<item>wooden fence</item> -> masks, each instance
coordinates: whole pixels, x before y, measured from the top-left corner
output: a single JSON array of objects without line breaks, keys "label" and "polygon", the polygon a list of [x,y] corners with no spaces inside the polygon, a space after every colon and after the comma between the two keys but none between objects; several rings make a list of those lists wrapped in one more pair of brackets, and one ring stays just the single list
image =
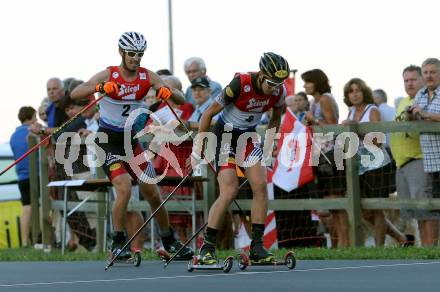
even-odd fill
[{"label": "wooden fence", "polygon": [[[386,198],[380,199],[360,199],[358,167],[358,157],[356,156],[347,159],[345,164],[347,188],[346,197],[331,199],[282,199],[269,201],[269,208],[273,210],[305,210],[338,209],[346,210],[349,218],[351,245],[355,247],[363,245],[361,234],[362,209],[425,209],[429,210],[440,209],[440,199],[420,199],[414,200],[390,199]],[[49,199],[47,185],[47,156],[45,148],[40,148],[39,159],[36,152],[30,156],[31,178],[31,198],[33,214],[39,214],[38,207],[34,205],[40,197],[41,214],[34,217],[32,226],[33,234],[37,234],[40,221],[43,237],[43,243],[48,246],[49,242],[50,225],[48,220],[51,209],[60,209],[62,201],[53,201]],[[372,132],[392,133],[397,132],[423,132],[440,133],[439,123],[423,121],[415,122],[386,122],[351,125],[314,126],[314,133],[332,133],[338,135],[344,132],[351,132],[362,135]],[[203,199],[196,201],[196,210],[203,212],[205,221],[207,218],[207,213],[216,196],[216,188],[215,175],[205,167],[202,176],[208,178],[208,182],[204,184]],[[191,201],[169,202],[165,207],[170,211],[182,211],[191,208]],[[95,211],[101,214],[104,207],[102,206],[104,199],[97,202],[84,204],[80,209],[86,211]],[[130,210],[149,210],[147,203],[143,201],[129,205]],[[251,200],[238,200],[238,203],[243,210],[251,210]],[[78,204],[72,202],[67,205],[69,211]],[[35,145],[35,137],[30,137],[30,146]],[[257,130],[263,138],[264,127]],[[103,233],[98,238],[101,245]],[[231,209],[236,209],[235,205],[231,205]]]}]

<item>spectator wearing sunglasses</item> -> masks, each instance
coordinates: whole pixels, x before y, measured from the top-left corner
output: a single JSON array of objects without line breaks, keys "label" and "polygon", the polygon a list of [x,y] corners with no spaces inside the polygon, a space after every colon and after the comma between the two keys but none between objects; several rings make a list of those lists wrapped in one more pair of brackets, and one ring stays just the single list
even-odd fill
[{"label": "spectator wearing sunglasses", "polygon": [[[131,146],[133,157],[140,156],[143,151],[141,144],[134,136],[132,129],[125,129],[125,125],[130,113],[144,106],[144,99],[151,88],[155,89],[157,98],[164,100],[169,99],[180,105],[184,102],[184,95],[178,90],[167,88],[162,80],[156,73],[140,66],[141,60],[147,47],[147,43],[143,35],[137,32],[126,32],[121,35],[118,42],[121,61],[120,66],[111,66],[95,75],[91,79],[75,88],[70,95],[74,99],[81,99],[97,92],[104,95],[99,105],[99,112],[100,116],[98,132],[108,137],[106,143],[97,140],[96,143],[105,153],[103,168],[116,190],[116,198],[113,207],[113,235],[112,250],[113,254],[118,253],[127,240],[124,228],[130,237],[139,229],[143,222],[141,214],[137,212],[127,212],[127,208],[132,192],[132,180],[139,185],[140,192],[149,203],[152,210],[156,210],[162,201],[159,191],[156,184],[148,184],[148,179],[156,177],[151,161],[145,161],[139,165],[138,163],[131,164],[120,157],[126,157],[125,149]],[[172,229],[170,228],[168,214],[165,208],[161,206],[155,218],[159,226],[161,238],[164,247],[169,253],[174,254],[179,250],[182,245],[175,237]],[[137,251],[143,247],[143,237],[137,237],[132,243],[131,249]],[[194,254],[190,248],[185,248],[176,256],[187,260]],[[131,133],[130,145],[125,145],[124,132]],[[130,251],[121,254],[122,257],[130,257]]]}]

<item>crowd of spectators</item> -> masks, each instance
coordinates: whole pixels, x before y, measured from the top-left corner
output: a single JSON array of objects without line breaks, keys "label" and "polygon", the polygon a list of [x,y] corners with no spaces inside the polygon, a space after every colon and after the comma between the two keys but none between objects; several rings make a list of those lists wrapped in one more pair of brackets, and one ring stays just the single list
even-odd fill
[{"label": "crowd of spectators", "polygon": [[[286,105],[300,122],[308,126],[369,123],[384,121],[397,121],[424,120],[440,122],[440,60],[429,57],[420,67],[413,65],[404,68],[402,78],[407,97],[396,99],[395,109],[388,104],[388,96],[384,89],[371,89],[365,80],[354,78],[345,83],[343,97],[334,96],[326,73],[318,68],[304,72],[301,77],[304,82],[304,91],[286,96]],[[367,151],[368,143],[373,143],[384,158],[379,165],[359,166],[361,198],[386,198],[396,192],[398,198],[440,198],[440,134],[436,133],[386,133],[385,141],[368,141],[361,137],[358,157],[378,154]],[[72,78],[65,79],[51,78],[47,81],[47,95],[36,110],[26,105],[20,108],[18,115],[21,124],[11,137],[10,143],[16,159],[27,150],[27,135],[31,134],[43,137],[55,133],[56,129],[80,112],[85,106],[95,99],[93,95],[83,100],[72,100],[69,93],[83,81]],[[306,211],[276,212],[280,247],[323,245],[323,233],[329,232],[332,247],[344,248],[350,246],[348,216],[344,210],[316,210],[317,217]],[[169,103],[188,129],[196,130],[202,114],[222,90],[222,86],[207,76],[207,68],[203,59],[196,57],[184,61],[184,70],[190,84],[184,91],[180,79],[167,69],[158,70],[157,73],[168,87],[185,92],[186,104],[180,105]],[[406,234],[388,219],[384,210],[371,210],[362,212],[365,224],[371,227],[375,246],[383,246],[387,234],[402,246],[414,243],[414,238],[419,238],[422,246],[438,245],[440,212],[436,211],[403,209],[401,215],[403,220],[417,220],[419,234]],[[338,198],[346,196],[345,171],[338,168],[334,162],[335,139],[321,144],[319,164],[315,170],[317,180],[288,194],[275,186],[275,198]],[[79,245],[92,251],[96,243],[96,218],[84,212],[76,212],[68,220],[70,228],[68,246],[72,251]],[[25,247],[30,244],[29,235],[30,206],[29,193],[29,167],[26,159],[17,166],[20,190],[22,195],[23,211],[21,222],[22,242]],[[62,167],[56,163],[53,147],[49,147],[49,180],[84,179],[95,177],[94,168],[86,166],[80,159],[73,164],[73,176],[67,175]],[[67,125],[62,132],[75,132],[84,138],[98,129],[98,114],[95,107],[91,107]],[[171,214],[170,221],[182,242],[190,235],[191,217],[186,213]],[[185,161],[191,152],[191,141],[176,146],[170,143],[169,149],[176,155],[181,169],[185,170]],[[154,166],[158,175],[167,170],[167,176],[178,176],[178,171],[168,165],[160,154],[154,159]],[[144,106],[154,112],[167,106],[165,102],[156,101],[153,93],[148,93]],[[51,219],[55,230],[53,238],[54,246],[61,244],[57,222],[62,214],[53,213]],[[338,102],[347,105],[349,114],[346,118],[340,118]],[[69,200],[80,200],[93,194],[75,191]],[[178,193],[186,196],[192,193],[191,187],[181,187]],[[235,229],[239,228],[242,218],[235,214],[233,218]],[[57,190],[50,188],[51,199],[59,199],[60,195]],[[243,198],[250,198],[250,187],[239,193]],[[174,186],[162,186],[161,191],[166,195]],[[195,184],[199,198],[203,194],[200,185]],[[80,150],[80,156],[87,154],[87,148],[83,145]],[[153,124],[154,120],[148,119],[143,125]],[[61,132],[53,136],[55,142]],[[265,125],[264,116],[260,124]]]}]

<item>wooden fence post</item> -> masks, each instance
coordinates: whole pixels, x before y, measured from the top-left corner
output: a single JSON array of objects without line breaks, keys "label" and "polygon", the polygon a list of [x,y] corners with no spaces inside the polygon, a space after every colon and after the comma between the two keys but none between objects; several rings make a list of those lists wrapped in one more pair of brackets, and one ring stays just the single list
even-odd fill
[{"label": "wooden fence post", "polygon": [[[30,171],[29,175],[30,185],[31,213],[32,211],[31,219],[32,244],[38,243],[37,242],[40,230],[39,200],[39,185],[38,170],[39,166],[38,159],[38,153],[35,151],[29,154],[29,163]],[[29,148],[30,148],[38,144],[38,138],[34,135],[28,135],[28,144]]]},{"label": "wooden fence post", "polygon": [[[97,216],[96,235],[96,246],[97,246],[96,250],[104,252],[106,251],[106,243],[107,229],[105,225],[108,221],[106,219],[108,215],[106,211],[107,211],[107,192],[100,190],[96,195],[97,204],[97,208],[96,212]],[[98,178],[107,178],[101,166],[96,169],[96,173]]]},{"label": "wooden fence post", "polygon": [[39,158],[40,156],[39,171],[40,195],[42,218],[41,222],[42,226],[41,226],[43,246],[46,248],[51,246],[52,233],[52,229],[49,218],[50,214],[51,206],[51,201],[49,197],[48,184],[48,168],[47,147],[43,146],[39,148]]},{"label": "wooden fence post", "polygon": [[[345,168],[346,172],[347,196],[347,203],[346,210],[348,214],[349,222],[349,228],[350,242],[352,247],[358,247],[363,246],[363,242],[361,230],[362,224],[362,215],[360,194],[359,177],[358,173],[359,163],[358,155],[356,154],[352,157],[346,159],[346,164]],[[350,125],[346,127],[348,132],[357,134],[357,129],[356,125]],[[349,143],[345,143],[344,148],[345,152],[347,152]]]}]

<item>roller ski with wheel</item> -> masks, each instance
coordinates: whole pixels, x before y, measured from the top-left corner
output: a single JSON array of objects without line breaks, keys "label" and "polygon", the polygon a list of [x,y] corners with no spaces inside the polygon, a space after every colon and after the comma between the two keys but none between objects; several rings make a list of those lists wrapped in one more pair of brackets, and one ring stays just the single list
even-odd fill
[{"label": "roller ski with wheel", "polygon": [[122,252],[114,262],[110,265],[111,262],[119,251],[121,250],[117,248],[112,251],[109,251],[109,257],[107,261],[108,266],[113,266],[116,262],[116,264],[133,265],[136,267],[139,267],[141,263],[142,259],[141,254],[141,249],[136,248],[132,248],[131,251],[126,250]]},{"label": "roller ski with wheel", "polygon": [[201,261],[200,255],[198,256],[193,256],[193,257],[189,262],[187,268],[188,272],[192,272],[195,270],[221,270],[225,273],[228,273],[231,269],[233,265],[233,257],[231,256],[227,257],[223,262],[224,263],[220,263],[217,261],[214,263],[206,264]]},{"label": "roller ski with wheel", "polygon": [[231,269],[233,265],[233,258],[234,257],[230,256],[223,261],[223,263],[219,262],[219,261],[216,255],[215,248],[213,245],[204,243],[200,250],[200,255],[194,257],[189,261],[187,269],[189,272],[193,272],[195,270],[221,270],[225,273],[228,273]]},{"label": "roller ski with wheel", "polygon": [[276,260],[270,253],[268,257],[256,259],[257,258],[251,258],[252,254],[248,256],[246,253],[242,253],[239,255],[238,264],[240,270],[245,270],[249,266],[285,266],[289,269],[294,269],[296,265],[296,260],[293,252],[289,251],[284,256],[283,260]]}]

